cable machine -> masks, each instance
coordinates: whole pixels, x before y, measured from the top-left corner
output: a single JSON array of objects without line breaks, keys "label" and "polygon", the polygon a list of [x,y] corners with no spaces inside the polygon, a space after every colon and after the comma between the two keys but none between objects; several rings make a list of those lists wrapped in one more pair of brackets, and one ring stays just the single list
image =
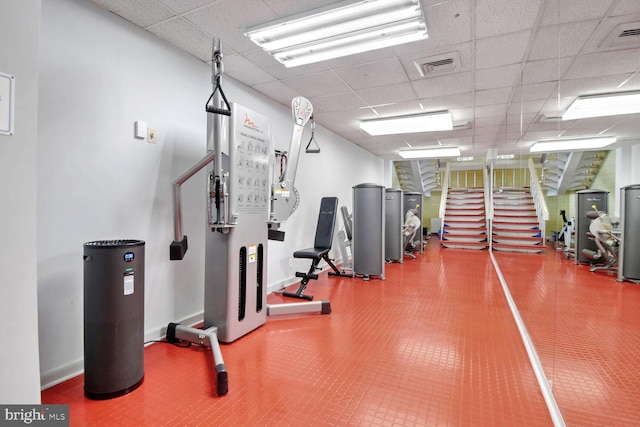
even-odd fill
[{"label": "cable machine", "polygon": [[326,313],[327,301],[266,305],[267,278],[266,271],[268,238],[282,240],[285,234],[277,230],[298,207],[299,195],[294,185],[303,129],[313,112],[312,104],[304,97],[297,97],[291,102],[294,123],[289,152],[276,152],[276,162],[280,163],[279,177],[271,184],[273,147],[269,120],[262,115],[240,105],[228,102],[221,85],[223,70],[221,40],[215,37],[212,52],[212,77],[213,91],[206,104],[207,118],[207,154],[173,182],[174,240],[170,246],[170,260],[182,260],[188,249],[188,240],[182,229],[180,190],[182,185],[200,170],[206,169],[208,175],[207,230],[205,247],[204,330],[170,323],[167,328],[167,340],[171,342],[182,340],[210,347],[216,370],[218,396],[228,392],[228,378],[218,341],[230,343],[264,324],[268,315],[317,312]]}]

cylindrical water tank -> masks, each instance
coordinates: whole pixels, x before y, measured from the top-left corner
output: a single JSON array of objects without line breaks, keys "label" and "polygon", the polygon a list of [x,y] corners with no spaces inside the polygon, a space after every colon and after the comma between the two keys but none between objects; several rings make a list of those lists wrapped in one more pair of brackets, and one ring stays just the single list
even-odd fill
[{"label": "cylindrical water tank", "polygon": [[634,280],[640,280],[640,262],[638,262],[638,256],[640,253],[640,185],[632,185],[621,188],[621,209],[622,215],[621,219],[622,233],[622,246],[621,263],[622,267],[619,275],[619,279],[626,278]]},{"label": "cylindrical water tank", "polygon": [[84,243],[84,369],[85,395],[92,399],[108,399],[129,393],[142,384],[144,377],[144,268],[145,259],[144,248],[145,242],[138,240],[105,240]]},{"label": "cylindrical water tank", "polygon": [[353,187],[353,254],[354,274],[361,275],[366,279],[372,276],[379,276],[384,280],[384,270],[385,262],[384,258],[385,242],[385,188],[380,185],[365,183]]}]

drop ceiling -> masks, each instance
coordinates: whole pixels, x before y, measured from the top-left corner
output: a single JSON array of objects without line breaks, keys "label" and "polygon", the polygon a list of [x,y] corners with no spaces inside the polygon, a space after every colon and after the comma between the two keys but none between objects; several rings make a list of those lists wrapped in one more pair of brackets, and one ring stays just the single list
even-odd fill
[{"label": "drop ceiling", "polygon": [[[536,140],[561,137],[616,136],[622,145],[640,143],[640,118],[638,114],[568,121],[557,119],[578,95],[640,90],[640,35],[633,30],[640,28],[640,0],[421,0],[430,36],[427,40],[293,68],[286,68],[251,42],[244,34],[247,28],[336,3],[336,0],[90,0],[205,62],[210,63],[212,38],[219,37],[223,44],[225,74],[287,106],[295,96],[303,95],[312,101],[316,122],[372,153],[385,159],[400,160],[397,151],[408,147],[423,148],[441,145],[458,145],[464,156],[484,157],[492,147],[500,154],[524,154]],[[455,127],[449,131],[371,137],[359,128],[359,120],[438,110],[451,110]]]}]

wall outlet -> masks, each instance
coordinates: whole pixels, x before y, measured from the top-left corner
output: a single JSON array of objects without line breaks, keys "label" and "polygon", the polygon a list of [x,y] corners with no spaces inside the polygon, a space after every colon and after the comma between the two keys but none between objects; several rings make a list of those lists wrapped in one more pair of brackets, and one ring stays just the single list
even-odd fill
[{"label": "wall outlet", "polygon": [[155,130],[150,128],[149,128],[147,132],[147,142],[151,143],[155,143],[156,142],[157,134]]}]

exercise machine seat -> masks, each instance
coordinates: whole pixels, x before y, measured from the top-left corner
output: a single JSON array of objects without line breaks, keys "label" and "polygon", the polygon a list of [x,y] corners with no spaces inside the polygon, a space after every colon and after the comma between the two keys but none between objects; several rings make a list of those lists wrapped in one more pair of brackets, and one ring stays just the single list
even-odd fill
[{"label": "exercise machine seat", "polygon": [[292,254],[294,258],[305,259],[311,259],[312,263],[310,269],[307,273],[301,272],[296,272],[296,277],[302,278],[299,288],[295,293],[289,292],[283,292],[283,296],[312,300],[313,296],[304,295],[304,291],[309,280],[319,278],[315,271],[319,269],[318,264],[323,259],[335,272],[339,273],[338,269],[328,257],[329,251],[331,250],[338,206],[338,197],[323,197],[321,200],[314,242],[314,247],[296,251]]}]

